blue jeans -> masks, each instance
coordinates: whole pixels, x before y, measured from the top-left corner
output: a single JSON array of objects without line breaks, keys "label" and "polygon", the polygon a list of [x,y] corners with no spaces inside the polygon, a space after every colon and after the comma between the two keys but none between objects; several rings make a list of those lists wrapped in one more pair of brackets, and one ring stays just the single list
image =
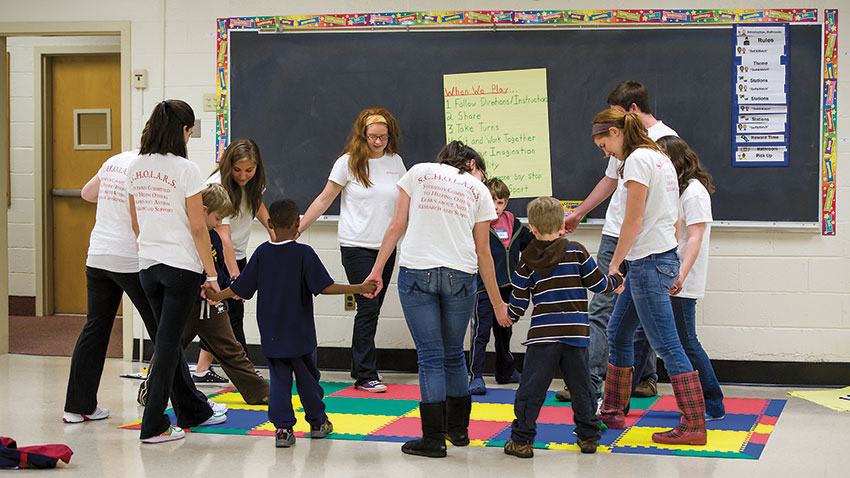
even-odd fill
[{"label": "blue jeans", "polygon": [[[469,362],[469,372],[472,378],[482,378],[484,372],[486,360],[486,349],[492,331],[494,341],[496,361],[495,368],[495,376],[497,383],[507,383],[515,371],[514,358],[510,350],[510,343],[512,335],[512,327],[503,327],[496,321],[493,306],[486,291],[482,291],[477,294],[477,304],[472,319],[470,355]],[[509,285],[500,289],[502,300],[508,303],[512,289]]]},{"label": "blue jeans", "polygon": [[723,394],[709,358],[697,338],[695,323],[695,313],[696,299],[676,297],[671,297],[671,304],[675,319],[676,327],[682,346],[692,365],[699,373],[700,382],[705,400],[706,412],[713,417],[719,417],[725,415],[725,408],[723,402]]},{"label": "blue jeans", "polygon": [[399,295],[406,321],[417,350],[421,399],[422,403],[437,403],[445,401],[447,397],[464,397],[468,395],[467,371],[464,354],[464,338],[476,301],[477,280],[475,275],[448,268],[416,269],[400,267],[398,282]]},{"label": "blue jeans", "polygon": [[617,367],[632,367],[634,363],[634,337],[637,327],[641,325],[651,346],[662,359],[670,376],[688,373],[694,370],[679,340],[676,328],[669,292],[679,273],[679,260],[674,250],[647,256],[627,263],[629,268],[624,291],[618,298],[612,315],[608,323],[609,361]]},{"label": "blue jeans", "polygon": [[[607,367],[607,360],[609,355],[607,330],[610,317],[613,311],[618,295],[614,293],[608,294],[594,294],[589,303],[588,316],[590,327],[590,340],[588,350],[589,367],[593,391],[598,398],[601,394]],[[642,329],[638,328],[635,338],[635,353],[642,356],[635,356],[635,363],[642,364],[643,374],[636,370],[635,383],[644,377],[657,381],[656,366],[656,356],[649,346]],[[597,256],[597,264],[601,272],[607,274],[612,257],[618,242],[618,238],[603,234],[600,243]],[[625,275],[627,266],[625,263],[621,268],[621,272]]]}]

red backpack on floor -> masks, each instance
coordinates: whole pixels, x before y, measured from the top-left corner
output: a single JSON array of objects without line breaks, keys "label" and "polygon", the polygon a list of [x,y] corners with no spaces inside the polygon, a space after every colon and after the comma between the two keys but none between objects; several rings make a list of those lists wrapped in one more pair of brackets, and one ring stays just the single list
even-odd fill
[{"label": "red backpack on floor", "polygon": [[0,437],[0,469],[31,468],[44,469],[55,468],[58,460],[68,463],[73,452],[68,446],[60,444],[55,444],[35,446],[31,446],[18,448],[14,439],[6,437]]}]

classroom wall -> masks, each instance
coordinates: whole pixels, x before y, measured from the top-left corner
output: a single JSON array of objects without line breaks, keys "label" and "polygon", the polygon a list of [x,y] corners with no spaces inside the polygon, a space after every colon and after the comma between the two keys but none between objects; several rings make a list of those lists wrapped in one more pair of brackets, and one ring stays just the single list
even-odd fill
[{"label": "classroom wall", "polygon": [[[850,221],[846,220],[850,206],[850,182],[842,184],[839,170],[837,237],[823,237],[815,233],[713,231],[707,295],[698,306],[698,332],[705,347],[713,359],[818,362],[850,362],[850,263]],[[729,3],[712,0],[704,2],[595,2],[584,0],[567,3],[552,1],[379,1],[355,2],[339,0],[322,2],[321,12],[309,3],[265,1],[165,1],[137,3],[94,0],[73,3],[34,0],[4,4],[3,22],[132,21],[132,68],[149,70],[149,89],[132,92],[133,143],[137,143],[144,123],[154,103],[165,97],[185,99],[194,106],[202,125],[202,137],[190,140],[189,155],[205,172],[214,169],[214,116],[201,111],[203,93],[215,92],[215,18],[234,16],[394,11],[514,9],[518,10],[626,8],[729,8]],[[9,219],[10,295],[34,295],[32,214],[33,158],[27,142],[32,140],[32,106],[27,104],[24,65],[13,60],[12,145],[12,181],[13,203]],[[352,313],[343,311],[342,298],[327,296],[315,300],[320,347],[349,347]],[[413,348],[394,286],[387,295],[377,341],[379,348]],[[340,281],[345,277],[340,262],[335,223],[317,223],[301,239],[316,249],[332,275]],[[839,77],[838,168],[850,159],[850,96],[843,94],[850,86],[850,72]],[[839,8],[839,1],[800,2],[754,0],[747,8]],[[572,236],[595,253],[600,236],[599,228],[587,228]],[[254,304],[249,302],[245,328],[249,343],[258,343],[259,339],[253,315]],[[515,325],[513,349],[520,352],[528,322]],[[840,60],[847,59],[850,33],[840,35]],[[251,240],[254,246],[267,238],[257,225]],[[843,32],[850,32],[850,16],[839,23]],[[606,92],[586,92],[605,98]]]}]

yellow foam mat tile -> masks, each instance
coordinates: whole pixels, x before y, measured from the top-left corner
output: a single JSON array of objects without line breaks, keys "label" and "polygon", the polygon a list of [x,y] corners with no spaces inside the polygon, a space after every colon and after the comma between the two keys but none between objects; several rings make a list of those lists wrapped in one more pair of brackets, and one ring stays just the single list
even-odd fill
[{"label": "yellow foam mat tile", "polygon": [[757,424],[754,430],[753,431],[754,433],[765,434],[769,434],[773,432],[774,426],[772,425],[761,424]]},{"label": "yellow foam mat tile", "polygon": [[[480,403],[473,403],[471,408],[470,419],[473,420],[511,422],[515,419],[514,408],[514,404]],[[402,416],[409,417],[421,418],[418,407]]]},{"label": "yellow foam mat tile", "polygon": [[[329,413],[328,418],[332,422],[334,429],[334,433],[356,435],[367,435],[397,419],[399,417],[391,416],[341,414]],[[310,425],[306,421],[304,412],[295,412],[297,422],[293,429],[296,432],[310,433]],[[256,431],[274,431],[275,427],[272,423],[268,422],[252,429]]]},{"label": "yellow foam mat tile", "polygon": [[673,445],[661,444],[653,442],[651,437],[653,433],[668,430],[664,428],[644,427],[635,427],[633,426],[613,444],[614,446],[637,447],[648,447],[661,449],[680,450],[694,450],[728,452],[739,452],[748,438],[749,432],[745,431],[708,430],[707,434],[707,444],[702,446],[688,445]]}]

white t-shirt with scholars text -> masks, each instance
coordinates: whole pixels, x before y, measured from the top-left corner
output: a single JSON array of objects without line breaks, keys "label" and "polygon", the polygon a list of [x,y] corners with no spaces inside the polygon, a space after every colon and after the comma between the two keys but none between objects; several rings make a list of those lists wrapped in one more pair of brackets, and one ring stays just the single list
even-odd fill
[{"label": "white t-shirt with scholars text", "polygon": [[[619,177],[618,170],[621,162],[611,155],[605,173],[607,177],[618,180],[618,184],[616,189],[612,195],[606,212],[605,221],[602,232],[603,234],[614,237],[619,237],[622,224],[625,215],[626,199],[626,192],[623,179]],[[646,130],[650,139],[656,141],[662,137],[667,136],[679,136],[676,132],[661,121],[659,121],[654,125]]]},{"label": "white t-shirt with scholars text", "polygon": [[[241,203],[238,209],[240,214],[223,218],[222,225],[229,225],[231,238],[233,246],[235,258],[239,260],[247,258],[247,251],[251,233],[251,227],[254,217],[249,205],[247,197],[243,188],[241,199]],[[206,180],[206,184],[221,184],[221,175],[219,169]]]},{"label": "white t-shirt with scholars text", "polygon": [[678,215],[678,180],[676,170],[668,157],[660,152],[646,148],[639,148],[625,159],[624,182],[634,181],[647,187],[647,195],[641,228],[632,247],[626,256],[626,260],[636,260],[652,254],[668,251],[676,247],[675,226]]},{"label": "white t-shirt with scholars text", "polygon": [[386,154],[379,158],[368,159],[368,171],[372,186],[367,188],[358,181],[349,168],[350,155],[346,153],[336,160],[329,176],[329,180],[343,187],[341,194],[340,215],[338,230],[338,240],[342,246],[379,249],[384,235],[393,215],[398,195],[397,183],[406,171],[401,157],[397,154]]},{"label": "white t-shirt with scholars text", "polygon": [[105,161],[97,173],[100,182],[97,202],[96,221],[91,233],[86,266],[118,273],[134,273],[139,271],[139,262],[136,247],[136,238],[132,226],[128,195],[129,178],[127,172],[128,165],[139,155],[137,151],[119,153]]},{"label": "white t-shirt with scholars text", "polygon": [[410,196],[410,203],[407,228],[401,248],[399,265],[413,269],[425,269],[445,267],[472,274],[478,271],[477,258],[472,231],[477,222],[490,222],[497,217],[494,204],[488,188],[479,180],[468,173],[460,174],[457,168],[445,164],[431,163],[421,163],[413,166],[398,182],[398,186]]},{"label": "white t-shirt with scholars text", "polygon": [[688,232],[686,227],[694,224],[705,223],[705,230],[703,234],[698,255],[691,269],[682,286],[682,291],[678,294],[680,297],[698,299],[703,297],[707,278],[709,239],[712,220],[712,216],[710,195],[705,187],[698,179],[693,178],[688,181],[688,185],[679,198],[679,214],[682,219],[680,224],[678,254],[680,259],[684,258],[687,248]]},{"label": "white t-shirt with scholars text", "polygon": [[187,159],[169,153],[165,155],[155,154],[138,156],[129,166],[130,192],[133,196],[140,233],[138,238],[140,268],[145,269],[156,264],[162,264],[199,273],[203,272],[203,267],[192,236],[186,206],[186,199],[201,192],[205,186],[199,166]]}]

